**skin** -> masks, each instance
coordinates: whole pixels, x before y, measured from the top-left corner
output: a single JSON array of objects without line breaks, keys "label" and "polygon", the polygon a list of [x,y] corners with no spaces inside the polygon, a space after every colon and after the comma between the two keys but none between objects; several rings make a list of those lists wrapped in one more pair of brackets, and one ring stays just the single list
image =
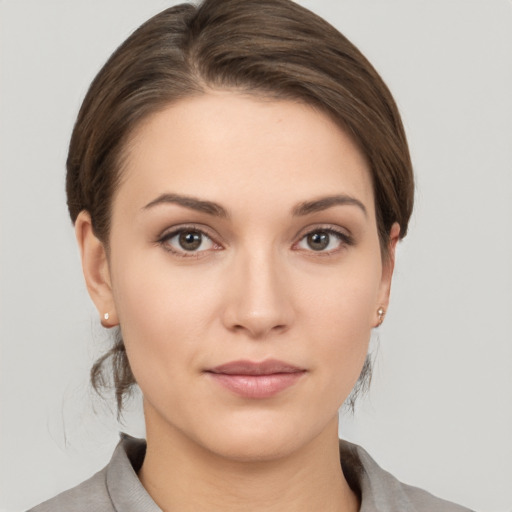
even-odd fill
[{"label": "skin", "polygon": [[[131,367],[144,396],[148,451],[138,477],[162,510],[288,510],[356,511],[360,505],[343,477],[338,454],[338,410],[356,382],[366,356],[371,329],[379,324],[378,307],[387,308],[399,225],[394,225],[390,233],[389,258],[382,262],[377,229],[372,185],[367,163],[356,145],[328,116],[302,103],[264,99],[232,92],[213,92],[181,101],[156,114],[139,126],[128,145],[121,185],[114,196],[109,254],[92,232],[89,215],[83,211],[75,223],[88,290],[108,328],[120,324]],[[304,370],[295,384],[270,398],[256,399],[238,396],[217,383],[205,370],[235,360],[262,361],[273,357]],[[163,194],[175,194],[217,203],[226,213],[224,217],[161,199]],[[186,252],[175,230],[204,231],[199,249]],[[324,204],[320,210],[296,213],[302,204],[333,196],[350,197],[341,204]],[[327,247],[312,245],[308,233],[322,235]]]}]

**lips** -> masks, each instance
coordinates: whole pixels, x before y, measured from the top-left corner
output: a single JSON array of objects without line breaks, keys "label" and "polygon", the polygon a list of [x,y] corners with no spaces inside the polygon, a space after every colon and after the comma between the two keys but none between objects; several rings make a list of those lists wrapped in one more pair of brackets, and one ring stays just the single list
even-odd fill
[{"label": "lips", "polygon": [[211,368],[205,372],[218,384],[219,384],[229,391],[245,398],[258,399],[269,398],[278,394],[297,383],[305,374],[306,370],[282,361],[270,359],[261,362],[243,361],[245,360],[234,361]]}]

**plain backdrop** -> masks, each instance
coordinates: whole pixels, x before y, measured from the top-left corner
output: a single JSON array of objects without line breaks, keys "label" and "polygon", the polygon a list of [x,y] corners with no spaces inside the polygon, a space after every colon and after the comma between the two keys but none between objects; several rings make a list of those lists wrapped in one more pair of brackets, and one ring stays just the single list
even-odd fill
[{"label": "plain backdrop", "polygon": [[[363,445],[379,463],[402,480],[479,511],[512,512],[512,237],[512,4],[506,0],[305,0],[300,2],[329,20],[359,47],[378,69],[396,97],[408,132],[417,179],[416,209],[407,239],[400,245],[390,310],[372,345],[377,359],[371,392],[361,400],[354,416],[342,415],[340,435]],[[107,462],[121,430],[143,436],[143,426],[136,400],[123,426],[116,422],[113,406],[96,399],[88,386],[88,371],[91,363],[109,344],[84,288],[72,229],[65,206],[64,171],[67,144],[76,115],[89,83],[111,52],[145,19],[174,3],[161,0],[0,0],[0,147],[1,433],[0,510],[21,511],[85,479]]]}]

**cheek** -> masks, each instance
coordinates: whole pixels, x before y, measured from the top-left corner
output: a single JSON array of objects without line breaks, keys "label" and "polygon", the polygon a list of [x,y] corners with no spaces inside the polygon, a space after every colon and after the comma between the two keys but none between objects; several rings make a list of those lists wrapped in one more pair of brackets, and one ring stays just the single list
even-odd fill
[{"label": "cheek", "polygon": [[370,315],[369,297],[367,295],[355,294],[331,295],[329,300],[328,294],[324,294],[323,299],[318,301],[316,312],[310,326],[312,337],[317,345],[317,349],[323,363],[328,367],[333,366],[347,373],[353,373],[358,374],[366,355],[371,332]]},{"label": "cheek", "polygon": [[169,324],[173,326],[168,305],[173,299],[171,287],[163,275],[159,274],[153,265],[144,265],[143,259],[136,258],[134,252],[128,257],[112,257],[112,280],[115,304],[125,345],[128,353],[132,370],[136,371],[139,358],[148,359],[158,355],[158,347],[168,343],[171,337],[163,332],[161,326],[164,317],[170,320]]},{"label": "cheek", "polygon": [[321,274],[303,273],[300,296],[302,297],[301,312],[303,316],[317,322],[319,327],[336,326],[347,340],[356,339],[363,332],[368,333],[373,325],[379,295],[382,267],[379,259],[374,258],[354,257],[343,266],[325,271]]},{"label": "cheek", "polygon": [[325,378],[332,380],[329,388],[337,396],[344,400],[357,380],[366,356],[377,305],[381,267],[379,261],[374,260],[369,264],[362,261],[355,265],[331,274],[330,279],[309,279],[307,285],[310,293],[303,295],[300,318],[301,328],[305,330],[313,344],[313,349],[317,357],[317,367],[326,369]]},{"label": "cheek", "polygon": [[135,375],[163,368],[163,372],[172,367],[183,368],[185,364],[189,364],[201,353],[201,345],[211,322],[215,315],[215,307],[219,300],[218,290],[211,278],[189,268],[173,268],[167,263],[165,255],[154,259],[134,256],[118,258],[112,266],[115,270],[113,277],[115,303],[127,352]]}]

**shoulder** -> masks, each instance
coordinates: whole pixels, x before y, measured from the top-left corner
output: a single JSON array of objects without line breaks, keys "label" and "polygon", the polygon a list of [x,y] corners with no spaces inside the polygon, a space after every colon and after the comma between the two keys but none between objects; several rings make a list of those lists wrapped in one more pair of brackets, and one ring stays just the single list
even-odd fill
[{"label": "shoulder", "polygon": [[29,510],[28,512],[55,512],[59,511],[74,512],[87,512],[91,511],[100,512],[115,512],[107,490],[106,479],[106,467],[87,480],[77,486],[66,491],[52,498]]},{"label": "shoulder", "polygon": [[[346,477],[356,483],[361,495],[361,507],[360,512],[433,512],[471,512],[470,509],[461,506],[437,497],[426,491],[403,483],[388,472],[381,468],[365,450],[359,446],[340,440],[340,454],[344,473],[350,473]],[[344,459],[349,461],[348,465],[343,463]]]},{"label": "shoulder", "polygon": [[412,486],[406,484],[400,483],[400,490],[402,493],[402,499],[404,503],[408,505],[410,509],[419,512],[430,512],[435,509],[438,512],[471,512],[470,509],[437,497],[422,489]]},{"label": "shoulder", "polygon": [[137,476],[137,471],[141,466],[145,455],[146,447],[145,440],[131,437],[125,434],[121,434],[121,439],[116,448],[108,465],[89,479],[77,486],[29,510],[28,512],[114,512],[118,511],[127,512],[162,512],[147,493]]}]

